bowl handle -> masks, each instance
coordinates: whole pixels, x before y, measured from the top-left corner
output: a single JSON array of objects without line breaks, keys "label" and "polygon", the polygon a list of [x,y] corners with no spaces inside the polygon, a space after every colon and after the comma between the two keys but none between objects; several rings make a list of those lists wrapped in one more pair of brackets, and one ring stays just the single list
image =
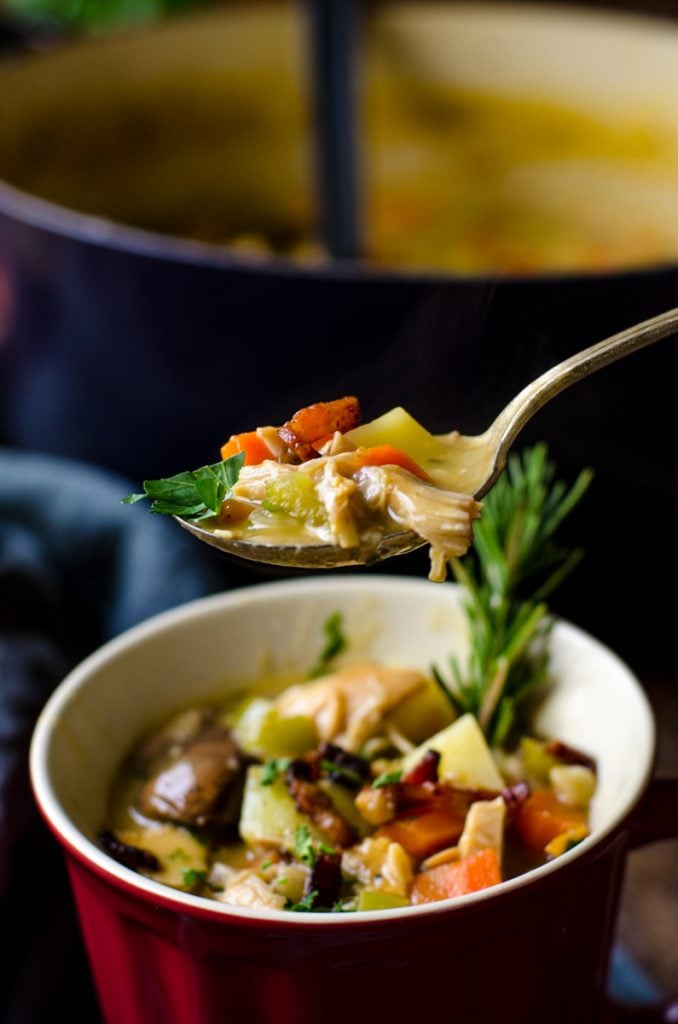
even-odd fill
[{"label": "bowl handle", "polygon": [[[630,843],[632,849],[667,838],[678,838],[678,777],[653,779],[633,819]],[[628,1007],[612,1001],[607,1004],[603,1024],[678,1024],[678,995],[670,998],[659,1006],[641,1007]]]}]

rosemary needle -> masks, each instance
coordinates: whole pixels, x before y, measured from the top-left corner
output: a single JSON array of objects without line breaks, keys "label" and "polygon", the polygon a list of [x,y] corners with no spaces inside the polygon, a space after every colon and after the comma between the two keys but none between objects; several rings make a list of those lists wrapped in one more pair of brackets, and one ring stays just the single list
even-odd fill
[{"label": "rosemary needle", "polygon": [[450,658],[451,679],[447,681],[435,666],[432,672],[458,713],[473,712],[494,747],[506,743],[521,705],[546,679],[548,663],[547,637],[552,623],[546,599],[581,560],[582,549],[570,549],[557,543],[555,536],[561,524],[581,499],[592,479],[592,470],[584,469],[569,489],[562,481],[554,481],[554,465],[549,461],[547,446],[542,443],[510,457],[506,471],[486,497],[482,517],[475,525],[473,550],[462,560],[454,559],[450,562],[455,579],[465,588],[464,607],[469,626],[470,652],[464,672],[456,658]]}]

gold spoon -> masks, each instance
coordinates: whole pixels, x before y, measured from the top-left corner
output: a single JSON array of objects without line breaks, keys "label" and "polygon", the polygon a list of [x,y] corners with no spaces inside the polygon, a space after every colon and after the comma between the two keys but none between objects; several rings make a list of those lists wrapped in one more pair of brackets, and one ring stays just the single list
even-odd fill
[{"label": "gold spoon", "polygon": [[[521,430],[544,405],[563,391],[599,369],[676,332],[678,328],[678,308],[674,308],[601,341],[555,365],[526,386],[504,408],[484,433],[474,436],[467,436],[454,432],[436,437],[447,447],[446,474],[450,481],[447,489],[480,499],[489,491],[505,467],[509,451]],[[315,569],[372,563],[419,548],[427,542],[414,532],[403,530],[385,534],[376,547],[372,544],[347,549],[329,544],[268,544],[236,537],[182,517],[176,517],[181,525],[201,540],[222,550],[249,560],[290,567]]]}]

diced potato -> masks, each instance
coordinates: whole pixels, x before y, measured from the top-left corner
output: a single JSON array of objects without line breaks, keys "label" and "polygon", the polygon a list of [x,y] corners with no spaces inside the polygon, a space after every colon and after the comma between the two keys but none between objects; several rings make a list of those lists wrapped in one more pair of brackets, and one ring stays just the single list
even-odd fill
[{"label": "diced potato", "polygon": [[432,749],[440,752],[439,776],[461,787],[499,791],[505,786],[489,747],[475,717],[471,713],[467,713],[415,749],[403,759],[402,766],[405,774],[419,762],[427,751]]},{"label": "diced potato", "polygon": [[430,679],[427,684],[406,698],[389,713],[386,724],[392,724],[401,733],[414,743],[418,743],[450,724],[455,717],[449,701],[434,680]]},{"label": "diced potato", "polygon": [[347,438],[359,447],[372,447],[384,444],[389,444],[406,452],[416,463],[424,468],[428,461],[443,458],[446,450],[441,443],[402,407],[395,407],[379,417],[346,433]]},{"label": "diced potato", "polygon": [[160,825],[137,830],[127,830],[117,833],[123,842],[149,851],[157,857],[161,865],[160,872],[143,872],[156,881],[176,888],[187,889],[193,888],[191,872],[207,872],[207,847],[184,828],[171,825]]},{"label": "diced potato", "polygon": [[246,753],[262,759],[290,756],[295,757],[315,748],[320,740],[314,720],[308,717],[299,715],[282,718],[271,701],[258,697],[252,697],[236,712],[233,735],[240,748]]},{"label": "diced potato", "polygon": [[295,833],[297,828],[302,825],[307,827],[312,838],[331,845],[330,837],[315,826],[309,817],[298,812],[283,778],[279,777],[271,785],[261,785],[261,779],[263,770],[262,766],[257,765],[249,767],[246,777],[239,828],[242,839],[251,845],[261,844],[282,847],[289,850],[294,850]]},{"label": "diced potato", "polygon": [[563,803],[573,807],[587,808],[594,794],[596,786],[596,777],[591,769],[582,765],[556,765],[549,771],[549,780],[559,800]]}]

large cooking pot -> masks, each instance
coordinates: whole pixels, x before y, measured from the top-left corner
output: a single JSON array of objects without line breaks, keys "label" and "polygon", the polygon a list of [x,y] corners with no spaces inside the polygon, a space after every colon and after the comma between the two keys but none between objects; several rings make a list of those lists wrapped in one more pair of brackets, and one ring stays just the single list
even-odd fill
[{"label": "large cooking pot", "polygon": [[[372,16],[366,53],[367,125],[364,148],[366,245],[381,261],[332,263],[314,250],[317,219],[305,79],[305,40],[298,7],[256,4],[173,22],[150,32],[64,47],[52,53],[9,61],[0,71],[0,337],[0,439],[13,445],[86,458],[138,478],[170,473],[210,461],[231,431],[283,420],[300,404],[352,392],[362,397],[366,417],[401,403],[433,430],[480,431],[518,388],[548,365],[616,330],[678,304],[678,170],[671,176],[678,143],[678,27],[644,18],[513,6],[394,4]],[[651,595],[676,557],[657,543],[677,519],[678,485],[674,472],[678,439],[678,342],[668,340],[584,382],[540,413],[525,438],[545,437],[563,473],[591,463],[598,473],[594,493],[576,528],[589,549],[586,569],[572,585],[577,619],[632,657],[639,618],[609,586],[609,573],[633,575],[648,594],[647,618],[661,650],[671,617]],[[409,235],[415,242],[420,224],[407,202],[381,202],[381,188],[407,200],[409,183],[423,173],[422,191],[439,197],[445,177],[432,150],[380,130],[380,98],[391,88],[391,110],[408,110],[404,97],[428,89],[439,108],[429,125],[439,141],[459,130],[465,118],[448,116],[444,98],[449,88],[472,97],[503,97],[506,134],[527,123],[514,104],[545,105],[541,132],[551,129],[557,148],[560,128],[547,111],[570,105],[582,124],[616,126],[624,170],[617,174],[607,152],[560,164],[561,178],[525,178],[523,192],[543,195],[573,223],[620,224],[619,251],[608,233],[604,258],[558,256],[550,263],[486,259],[457,266],[449,254],[407,260]],[[623,247],[636,231],[650,243],[626,255]],[[398,211],[396,238],[379,239],[376,225],[392,224]],[[474,192],[461,193],[450,175],[451,194],[460,208]],[[532,228],[519,216],[510,229],[521,238]],[[480,184],[486,171],[481,148],[475,169]]]}]

